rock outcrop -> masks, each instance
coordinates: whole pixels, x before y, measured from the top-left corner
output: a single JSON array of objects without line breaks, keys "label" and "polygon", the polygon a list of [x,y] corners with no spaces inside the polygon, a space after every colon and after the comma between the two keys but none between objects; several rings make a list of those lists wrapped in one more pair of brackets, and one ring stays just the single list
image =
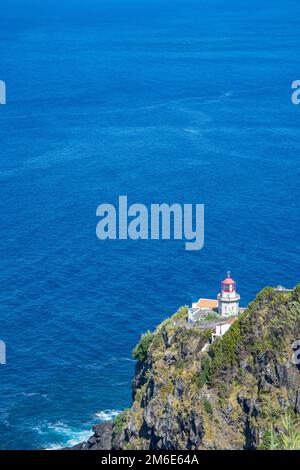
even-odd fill
[{"label": "rock outcrop", "polygon": [[93,426],[93,435],[89,438],[87,442],[83,442],[76,445],[70,448],[64,449],[62,450],[110,450],[112,447],[112,439],[113,429],[114,425],[113,422],[106,422]]},{"label": "rock outcrop", "polygon": [[154,333],[145,333],[134,351],[134,356],[137,360],[136,371],[133,381],[133,403],[130,409],[124,411],[115,421],[94,427],[94,434],[88,442],[75,447],[82,449],[165,449],[169,450],[198,449],[250,449],[267,448],[270,444],[270,427],[279,430],[282,417],[287,411],[294,416],[300,415],[300,366],[294,363],[293,356],[294,341],[300,339],[300,285],[291,293],[278,293],[270,288],[265,288],[248,307],[223,337],[218,339],[203,353],[203,346],[210,340],[211,330],[183,327],[188,309],[182,308],[172,317],[161,324]]}]

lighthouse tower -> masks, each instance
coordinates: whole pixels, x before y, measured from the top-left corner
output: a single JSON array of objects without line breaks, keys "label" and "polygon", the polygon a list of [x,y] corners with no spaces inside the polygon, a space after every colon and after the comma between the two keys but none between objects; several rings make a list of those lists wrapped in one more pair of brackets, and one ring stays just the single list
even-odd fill
[{"label": "lighthouse tower", "polygon": [[240,295],[236,291],[236,284],[234,280],[230,276],[230,272],[228,271],[226,279],[222,281],[221,286],[221,293],[218,294],[218,313],[223,316],[234,316],[238,315],[239,311],[239,305]]}]

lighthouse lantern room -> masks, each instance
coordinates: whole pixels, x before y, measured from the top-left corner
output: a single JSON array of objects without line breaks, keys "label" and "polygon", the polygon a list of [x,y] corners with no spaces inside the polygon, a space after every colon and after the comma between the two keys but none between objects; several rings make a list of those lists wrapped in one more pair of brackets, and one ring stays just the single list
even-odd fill
[{"label": "lighthouse lantern room", "polygon": [[222,281],[221,286],[221,291],[218,295],[218,302],[219,300],[218,309],[218,313],[223,316],[234,316],[238,315],[239,311],[239,305],[240,295],[236,291],[236,284],[234,280],[230,277],[230,272],[228,271],[226,279]]}]

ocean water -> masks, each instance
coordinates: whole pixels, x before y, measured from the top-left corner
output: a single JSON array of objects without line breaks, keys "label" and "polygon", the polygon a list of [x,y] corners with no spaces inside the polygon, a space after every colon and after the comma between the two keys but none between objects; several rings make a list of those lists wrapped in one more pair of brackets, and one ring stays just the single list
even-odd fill
[{"label": "ocean water", "polygon": [[[264,285],[294,286],[299,280],[299,178],[300,106],[291,105],[291,83],[300,77],[300,5],[298,1],[169,1],[123,0],[50,2],[11,0],[1,12],[0,49],[1,60],[0,77],[7,85],[7,105],[0,107],[1,148],[0,153],[0,337],[7,344],[7,364],[0,367],[0,447],[6,449],[56,448],[86,439],[93,423],[110,419],[131,402],[131,381],[134,369],[131,352],[143,331],[151,329],[181,306],[204,296],[215,296],[226,271],[230,268],[245,306]],[[185,251],[183,241],[99,241],[95,236],[97,204],[117,202],[119,195],[127,195],[130,203],[205,203],[205,245],[202,251]]]}]

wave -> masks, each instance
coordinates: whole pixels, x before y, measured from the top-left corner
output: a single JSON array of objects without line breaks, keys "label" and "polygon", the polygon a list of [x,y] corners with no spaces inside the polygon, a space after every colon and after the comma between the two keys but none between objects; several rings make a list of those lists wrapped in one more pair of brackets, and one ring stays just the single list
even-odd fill
[{"label": "wave", "polygon": [[58,421],[53,423],[49,422],[43,423],[33,428],[38,434],[46,437],[46,442],[42,447],[48,450],[52,450],[59,449],[65,447],[70,447],[87,440],[91,436],[92,432],[90,427],[87,429],[80,429],[69,425],[61,421]]},{"label": "wave", "polygon": [[77,444],[82,442],[86,442],[90,437],[92,435],[92,431],[88,430],[82,431],[69,429],[68,432],[68,437],[65,438],[67,439],[62,439],[62,442],[49,444],[44,448],[47,450],[57,450],[66,447],[71,447]]},{"label": "wave", "polygon": [[106,409],[95,413],[92,422],[87,425],[85,429],[69,425],[62,421],[50,422],[45,422],[41,423],[32,429],[42,436],[44,442],[40,445],[47,450],[54,450],[66,447],[71,447],[81,442],[87,441],[92,434],[92,425],[97,421],[104,422],[113,420],[116,416],[120,414],[122,410],[110,409],[112,410]]},{"label": "wave", "polygon": [[19,396],[20,395],[27,397],[37,397],[35,396],[41,397],[47,400],[48,400],[48,395],[46,393],[32,392],[20,392]]},{"label": "wave", "polygon": [[185,128],[184,131],[192,134],[199,134],[200,131],[197,129],[189,128]]},{"label": "wave", "polygon": [[122,410],[102,410],[104,411],[100,411],[95,414],[95,417],[100,419],[100,420],[104,422],[112,420],[122,412]]},{"label": "wave", "polygon": [[110,367],[111,365],[115,363],[119,363],[121,361],[135,363],[135,360],[129,357],[119,357],[121,358],[116,357],[112,357],[106,361],[97,361],[89,363],[76,364],[76,367],[83,369],[99,371],[106,368]]},{"label": "wave", "polygon": [[120,357],[122,358],[117,358],[116,357],[117,361],[122,361],[135,363],[136,361],[133,359],[129,357]]}]

